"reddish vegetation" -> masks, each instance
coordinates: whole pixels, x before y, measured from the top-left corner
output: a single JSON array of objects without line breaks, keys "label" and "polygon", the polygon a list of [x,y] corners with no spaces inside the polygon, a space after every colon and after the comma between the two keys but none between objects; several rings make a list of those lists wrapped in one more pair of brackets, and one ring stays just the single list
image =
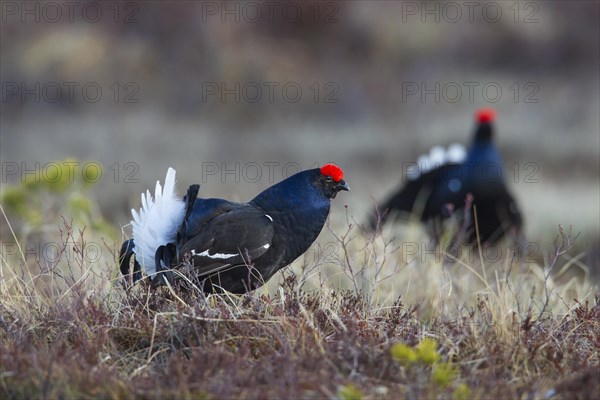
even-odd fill
[{"label": "reddish vegetation", "polygon": [[[401,262],[407,255],[379,237],[363,238],[349,222],[346,228],[328,232],[335,237],[335,251],[304,258],[304,264],[285,272],[283,283],[240,296],[222,294],[205,296],[201,291],[164,287],[154,290],[144,282],[127,291],[120,286],[115,258],[105,257],[93,263],[85,263],[86,238],[66,221],[58,233],[67,253],[54,263],[29,260],[23,264],[19,255],[1,261],[0,272],[0,398],[341,398],[346,399],[421,398],[594,398],[600,390],[600,296],[590,282],[568,277],[553,268],[572,245],[571,234],[561,230],[543,270],[534,265],[505,263],[499,266],[468,265],[463,261],[441,266],[433,260],[417,258]],[[428,342],[427,356],[408,362],[390,349],[404,346],[409,352]],[[329,267],[333,268],[332,278],[325,278]],[[323,277],[305,279],[320,273]]]},{"label": "reddish vegetation", "polygon": [[[407,396],[414,398],[450,397],[458,384],[466,384],[472,397],[539,398],[554,391],[564,398],[591,398],[597,394],[599,386],[598,351],[600,347],[600,299],[575,305],[569,315],[521,321],[515,317],[509,325],[501,326],[493,319],[489,300],[481,297],[476,308],[468,309],[461,318],[420,321],[416,316],[418,306],[406,306],[399,300],[386,311],[376,311],[353,293],[332,293],[326,298],[320,294],[305,294],[297,290],[295,279],[291,277],[285,281],[280,297],[256,296],[195,298],[193,294],[178,293],[180,300],[167,290],[149,295],[143,291],[129,294],[117,308],[101,297],[75,292],[70,303],[30,310],[30,315],[18,315],[1,304],[0,335],[1,352],[0,385],[3,398],[125,397],[282,398],[344,396],[341,390],[351,384],[357,392],[369,398]],[[457,365],[459,373],[452,386],[440,387],[422,379],[410,380],[411,373],[390,357],[390,346],[396,342],[416,345],[424,336],[437,340],[442,358]]]}]

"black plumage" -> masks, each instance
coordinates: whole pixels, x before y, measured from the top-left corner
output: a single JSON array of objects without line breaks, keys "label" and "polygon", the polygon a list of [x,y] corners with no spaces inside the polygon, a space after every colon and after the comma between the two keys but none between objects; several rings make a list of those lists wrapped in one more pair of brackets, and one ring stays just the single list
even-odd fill
[{"label": "black plumage", "polygon": [[[247,203],[236,203],[221,199],[203,199],[198,197],[199,185],[191,185],[184,199],[185,211],[176,239],[171,243],[165,243],[156,250],[156,273],[152,280],[172,279],[171,269],[177,267],[183,260],[187,260],[195,277],[205,292],[226,290],[235,293],[242,293],[253,290],[267,282],[274,274],[304,253],[316,239],[323,227],[329,214],[330,200],[341,190],[349,190],[340,168],[331,163],[322,167],[300,172],[267,189]],[[134,246],[123,244],[121,270],[125,274],[129,274],[129,259],[131,255],[126,248]],[[134,264],[134,273],[138,272],[140,268]]]}]

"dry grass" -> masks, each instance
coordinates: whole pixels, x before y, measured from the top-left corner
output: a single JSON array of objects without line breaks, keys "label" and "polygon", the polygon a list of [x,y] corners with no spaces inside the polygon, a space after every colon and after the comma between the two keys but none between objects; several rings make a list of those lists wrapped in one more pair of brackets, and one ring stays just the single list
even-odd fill
[{"label": "dry grass", "polygon": [[[4,242],[0,286],[0,392],[2,398],[317,398],[539,398],[592,398],[600,392],[600,301],[597,288],[582,274],[568,275],[565,271],[584,267],[568,254],[573,235],[561,230],[543,265],[508,251],[492,262],[479,250],[455,260],[433,249],[420,230],[395,228],[375,237],[363,234],[349,218],[324,231],[321,238],[294,267],[254,293],[242,296],[212,295],[166,288],[155,291],[141,284],[126,293],[117,274],[114,244],[93,232],[81,232],[65,219],[57,232],[47,228],[45,234],[12,241],[24,244],[19,249]],[[52,238],[63,245],[54,257],[35,257],[29,249],[35,240],[47,243]],[[101,248],[101,258],[89,256],[89,247]],[[400,342],[402,346],[392,354],[391,348]],[[395,232],[399,239],[384,239]]]}]

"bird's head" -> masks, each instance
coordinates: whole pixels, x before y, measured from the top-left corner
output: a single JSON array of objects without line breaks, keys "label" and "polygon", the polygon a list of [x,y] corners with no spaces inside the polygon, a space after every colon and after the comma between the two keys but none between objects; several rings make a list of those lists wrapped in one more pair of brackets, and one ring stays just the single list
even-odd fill
[{"label": "bird's head", "polygon": [[347,191],[349,190],[349,186],[343,179],[344,174],[341,168],[334,164],[325,164],[319,169],[319,173],[316,180],[316,185],[323,193],[328,198],[335,198],[338,192],[342,190]]},{"label": "bird's head", "polygon": [[496,111],[491,108],[483,108],[476,111],[476,122],[477,126],[475,136],[475,141],[481,142],[482,141],[491,141],[493,134],[493,124],[496,118]]}]

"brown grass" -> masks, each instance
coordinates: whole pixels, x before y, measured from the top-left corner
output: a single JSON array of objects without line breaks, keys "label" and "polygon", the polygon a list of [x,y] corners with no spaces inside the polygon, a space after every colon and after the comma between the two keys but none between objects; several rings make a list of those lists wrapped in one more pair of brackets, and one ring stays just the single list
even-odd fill
[{"label": "brown grass", "polygon": [[[450,261],[415,253],[406,243],[430,246],[419,230],[400,231],[400,241],[365,235],[348,219],[323,232],[321,240],[293,268],[254,293],[243,295],[207,295],[162,287],[157,292],[142,284],[127,292],[122,288],[114,259],[114,248],[91,232],[80,232],[66,221],[50,237],[60,238],[64,251],[50,262],[14,251],[3,253],[0,290],[0,393],[2,398],[267,398],[591,398],[600,394],[600,299],[597,286],[577,274],[567,280],[556,266],[575,268],[576,261],[568,255],[573,236],[561,230],[554,248],[542,265],[506,256],[492,262],[484,259]],[[396,342],[412,348],[431,338],[437,345],[434,362],[415,361],[405,362],[389,351]],[[102,258],[90,262],[85,250],[92,242],[102,245]]]}]

